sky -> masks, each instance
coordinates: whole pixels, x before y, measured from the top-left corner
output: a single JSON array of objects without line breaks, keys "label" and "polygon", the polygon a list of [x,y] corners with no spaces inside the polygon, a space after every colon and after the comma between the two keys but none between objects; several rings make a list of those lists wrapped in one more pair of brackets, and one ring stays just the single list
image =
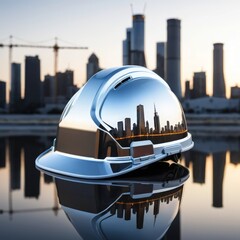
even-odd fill
[{"label": "sky", "polygon": [[[181,20],[181,78],[182,90],[184,94],[184,84],[186,80],[192,81],[194,72],[206,71],[207,81],[207,93],[212,95],[213,44],[219,42],[224,43],[224,71],[226,84],[227,96],[230,96],[230,87],[240,83],[240,4],[238,0],[203,0],[199,1],[185,0],[170,0],[166,1],[158,0],[33,0],[0,0],[0,43],[8,44],[10,34],[14,44],[32,44],[53,46],[57,36],[59,46],[75,46],[88,47],[88,50],[59,50],[58,71],[69,69],[73,70],[75,83],[80,87],[86,80],[86,65],[89,57],[93,52],[98,56],[101,68],[108,68],[122,65],[122,42],[126,36],[126,29],[132,26],[132,14],[145,14],[145,56],[148,68],[152,70],[156,67],[156,42],[166,41],[167,31],[167,18],[177,18]],[[22,85],[24,81],[24,62],[25,56],[33,56],[38,55],[41,61],[41,80],[47,74],[54,74],[54,55],[52,49],[13,48],[13,62],[21,63],[22,79]],[[8,82],[9,76],[9,65],[8,48],[0,48],[0,80]]]}]

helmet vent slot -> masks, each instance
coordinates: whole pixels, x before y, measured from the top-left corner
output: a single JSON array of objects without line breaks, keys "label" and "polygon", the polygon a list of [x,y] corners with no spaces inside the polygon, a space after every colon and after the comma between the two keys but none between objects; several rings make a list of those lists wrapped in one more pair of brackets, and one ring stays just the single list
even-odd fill
[{"label": "helmet vent slot", "polygon": [[115,86],[114,89],[117,89],[119,87],[127,81],[131,79],[131,77],[126,77],[128,78],[124,79]]}]

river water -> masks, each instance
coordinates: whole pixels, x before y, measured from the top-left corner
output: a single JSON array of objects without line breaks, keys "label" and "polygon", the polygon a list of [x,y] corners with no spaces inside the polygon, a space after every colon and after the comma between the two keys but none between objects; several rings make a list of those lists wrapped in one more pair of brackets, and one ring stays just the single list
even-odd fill
[{"label": "river water", "polygon": [[[35,169],[35,159],[43,151],[52,145],[53,136],[23,136],[0,136],[0,239],[102,239],[219,239],[240,239],[240,206],[239,202],[240,196],[240,137],[233,137],[193,136],[195,144],[194,148],[183,155],[179,165],[160,164],[139,174],[147,177],[137,178],[131,176],[127,179],[92,182],[82,180],[59,178],[53,178]],[[153,176],[149,179],[149,171]],[[157,173],[155,169],[160,169]]]}]

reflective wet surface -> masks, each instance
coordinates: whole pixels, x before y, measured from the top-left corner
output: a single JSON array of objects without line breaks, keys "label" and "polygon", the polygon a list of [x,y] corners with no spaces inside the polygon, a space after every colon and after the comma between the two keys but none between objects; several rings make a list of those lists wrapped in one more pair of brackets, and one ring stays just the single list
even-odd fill
[{"label": "reflective wet surface", "polygon": [[[195,145],[192,150],[184,154],[180,163],[191,172],[187,180],[188,174],[180,165],[166,163],[154,165],[152,169],[144,169],[136,175],[131,174],[125,177],[107,181],[83,181],[58,177],[53,178],[35,169],[35,158],[45,149],[51,146],[53,137],[43,136],[30,137],[20,136],[16,137],[0,137],[0,239],[95,239],[88,236],[96,236],[101,239],[141,239],[180,239],[239,239],[240,205],[239,206],[240,192],[239,188],[240,182],[240,138],[212,137],[201,137],[193,136]],[[179,182],[184,181],[182,186]]]}]

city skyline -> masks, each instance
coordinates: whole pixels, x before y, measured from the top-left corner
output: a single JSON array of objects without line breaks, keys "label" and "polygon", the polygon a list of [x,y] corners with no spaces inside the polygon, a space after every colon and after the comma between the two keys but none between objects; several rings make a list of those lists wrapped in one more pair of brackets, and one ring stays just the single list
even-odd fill
[{"label": "city skyline", "polygon": [[[223,1],[203,1],[199,3],[191,2],[186,0],[179,2],[173,0],[166,3],[153,0],[143,1],[130,1],[126,0],[116,3],[106,0],[100,3],[95,0],[78,2],[74,0],[70,1],[60,0],[57,5],[52,1],[31,2],[26,0],[20,1],[2,1],[0,10],[1,28],[0,42],[9,43],[9,35],[19,36],[13,40],[18,43],[24,43],[21,38],[37,44],[42,40],[49,39],[54,43],[54,36],[59,38],[59,45],[69,45],[60,41],[64,39],[78,46],[89,46],[89,51],[60,51],[59,58],[59,72],[69,67],[75,71],[77,85],[81,86],[86,80],[86,66],[88,57],[94,52],[99,58],[101,67],[106,68],[122,65],[122,42],[125,37],[126,28],[131,26],[132,14],[144,14],[146,27],[145,34],[146,44],[145,48],[147,67],[154,70],[156,66],[156,43],[166,41],[167,18],[176,18],[181,20],[181,83],[183,91],[185,80],[192,79],[193,72],[205,70],[207,81],[207,93],[212,95],[213,63],[212,65],[213,44],[217,42],[224,42],[224,64],[227,96],[230,97],[230,87],[235,85],[239,82],[240,74],[238,67],[240,52],[239,44],[240,38],[240,32],[236,31],[234,23],[239,21],[237,10],[237,1],[231,0],[228,4]],[[13,49],[13,62],[23,63],[25,55],[38,55],[42,62],[41,80],[45,74],[53,75],[53,54],[50,50],[22,49]],[[8,49],[2,47],[0,61],[0,79],[8,82]],[[205,13],[196,17],[196,11]],[[46,17],[51,15],[51,19],[43,17],[43,11]],[[129,4],[132,4],[132,12]],[[49,41],[45,43],[50,45]]]}]

